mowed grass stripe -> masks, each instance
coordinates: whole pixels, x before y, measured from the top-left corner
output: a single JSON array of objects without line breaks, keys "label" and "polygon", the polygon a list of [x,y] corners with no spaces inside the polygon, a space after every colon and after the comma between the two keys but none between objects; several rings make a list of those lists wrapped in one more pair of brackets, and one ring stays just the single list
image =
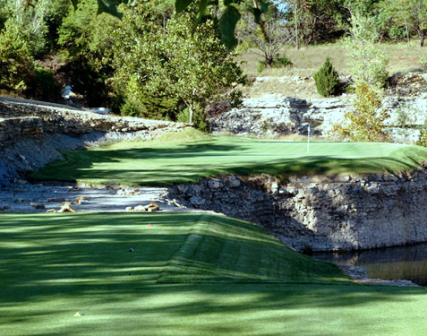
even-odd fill
[{"label": "mowed grass stripe", "polygon": [[56,284],[60,286],[73,283],[77,286],[91,284],[120,286],[123,282],[127,286],[138,285],[145,282],[166,282],[170,283],[195,282],[290,282],[346,280],[337,267],[329,263],[319,262],[295,252],[271,236],[263,229],[253,224],[223,217],[195,214],[155,214],[151,215],[131,214],[100,214],[87,213],[70,215],[40,214],[5,214],[0,217],[0,231],[4,242],[0,243],[0,266],[4,271],[1,276],[2,283],[6,287],[29,281],[33,285]]},{"label": "mowed grass stripe", "polygon": [[79,213],[75,214],[2,214],[0,218],[0,335],[17,336],[38,336],[171,335],[175,336],[246,335],[258,336],[275,335],[333,335],[420,336],[426,334],[425,314],[427,310],[426,291],[422,288],[401,288],[352,285],[336,267],[293,252],[259,227],[242,221],[215,216],[195,214],[109,214]]},{"label": "mowed grass stripe", "polygon": [[[55,162],[30,177],[36,180],[48,180],[77,181],[102,184],[112,180],[125,185],[170,185],[176,183],[195,182],[205,177],[212,177],[221,173],[247,175],[267,173],[280,178],[285,178],[291,175],[345,174],[394,173],[415,170],[427,159],[427,149],[422,147],[379,143],[312,143],[309,156],[307,152],[307,144],[299,142],[290,143],[215,136],[199,135],[195,130],[189,130],[182,134],[168,135],[167,140],[145,141],[128,141],[107,146],[66,153],[66,160]],[[190,141],[192,134],[194,141]]]}]

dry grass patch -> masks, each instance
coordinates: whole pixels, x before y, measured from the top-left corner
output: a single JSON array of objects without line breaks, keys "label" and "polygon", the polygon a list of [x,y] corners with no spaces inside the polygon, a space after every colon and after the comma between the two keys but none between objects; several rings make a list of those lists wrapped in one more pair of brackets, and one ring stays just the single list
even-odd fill
[{"label": "dry grass patch", "polygon": [[[320,68],[327,57],[330,57],[333,64],[341,76],[348,76],[347,55],[347,51],[342,42],[337,43],[317,46],[310,46],[304,47],[299,50],[292,48],[283,48],[283,54],[286,54],[292,62],[294,66],[275,69],[266,69],[261,73],[257,72],[258,61],[263,59],[262,55],[254,49],[249,50],[243,54],[236,58],[245,72],[250,77],[272,77],[267,81],[257,82],[252,86],[243,88],[243,93],[248,96],[253,97],[257,97],[266,94],[280,94],[286,96],[305,98],[322,98],[317,92],[313,78],[314,73]],[[408,43],[400,43],[396,44],[386,43],[379,44],[378,47],[382,49],[389,58],[389,63],[387,69],[391,75],[401,72],[405,72],[422,67],[419,61],[420,56],[427,53],[424,49],[420,49],[415,40]],[[300,80],[295,80],[295,77],[300,77]],[[305,78],[309,79],[301,80]]]}]

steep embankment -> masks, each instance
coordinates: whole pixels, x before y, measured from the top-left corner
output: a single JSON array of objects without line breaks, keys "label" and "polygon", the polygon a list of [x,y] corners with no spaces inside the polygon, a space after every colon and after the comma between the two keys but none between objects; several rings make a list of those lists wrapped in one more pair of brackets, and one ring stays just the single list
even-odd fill
[{"label": "steep embankment", "polygon": [[[264,141],[225,137],[214,137],[197,142],[179,142],[180,135],[189,135],[187,131],[177,136],[171,133],[169,139],[120,143],[84,151],[75,151],[68,154],[65,161],[53,163],[32,176],[40,180],[51,179],[99,184],[114,180],[119,184],[146,185],[162,185],[181,184],[170,188],[169,198],[188,207],[215,211],[263,225],[287,243],[298,249],[329,250],[338,249],[362,249],[427,241],[427,213],[425,207],[419,207],[427,196],[427,173],[425,169],[418,170],[427,158],[427,148],[394,144],[354,143],[314,143],[308,156],[306,143],[295,143],[280,141]],[[201,180],[207,177],[214,177],[225,174],[223,178]]]},{"label": "steep embankment", "polygon": [[74,149],[97,145],[103,143],[131,139],[151,139],[171,131],[179,131],[189,126],[184,124],[141,119],[137,118],[100,115],[90,112],[59,105],[33,101],[2,99],[0,101],[0,149],[2,154],[0,158],[0,186],[6,184],[20,174],[40,168],[48,163],[62,158],[61,152]]},{"label": "steep embankment", "polygon": [[333,177],[320,176],[292,178],[285,182],[281,182],[268,175],[248,177],[224,176],[214,179],[206,179],[197,184],[181,185],[170,188],[169,197],[190,208],[214,210],[235,218],[243,219],[260,224],[289,245],[299,250],[314,251],[347,250],[367,249],[408,244],[427,241],[427,210],[424,203],[427,198],[427,170],[422,170],[409,174],[398,175],[380,174],[358,177],[344,175]]}]

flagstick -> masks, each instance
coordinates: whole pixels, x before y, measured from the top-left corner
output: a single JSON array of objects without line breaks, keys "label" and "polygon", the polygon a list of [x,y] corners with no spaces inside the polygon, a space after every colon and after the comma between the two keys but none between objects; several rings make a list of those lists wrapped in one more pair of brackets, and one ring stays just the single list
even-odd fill
[{"label": "flagstick", "polygon": [[308,134],[307,149],[307,155],[309,155],[310,149],[310,136],[311,128],[309,124],[308,127]]}]

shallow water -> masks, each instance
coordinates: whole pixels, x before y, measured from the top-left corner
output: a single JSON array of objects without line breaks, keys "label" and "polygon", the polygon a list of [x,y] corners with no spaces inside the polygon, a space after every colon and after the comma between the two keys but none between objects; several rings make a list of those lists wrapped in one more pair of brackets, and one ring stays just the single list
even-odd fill
[{"label": "shallow water", "polygon": [[338,264],[360,266],[367,269],[368,277],[389,280],[409,280],[421,286],[427,286],[427,243],[423,243],[409,246],[394,247],[371,250],[359,251],[340,253],[315,253],[314,258],[322,260],[331,261]]}]

